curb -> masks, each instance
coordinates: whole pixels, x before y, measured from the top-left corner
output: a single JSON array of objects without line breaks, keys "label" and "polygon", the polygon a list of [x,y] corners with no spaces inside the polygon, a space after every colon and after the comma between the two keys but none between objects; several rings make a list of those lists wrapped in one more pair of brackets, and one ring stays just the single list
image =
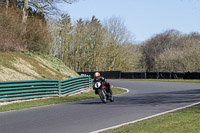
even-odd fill
[{"label": "curb", "polygon": [[114,88],[119,88],[127,91],[127,92],[120,94],[115,95],[113,96],[118,96],[126,94],[130,92],[130,90],[126,88],[120,87],[116,87]]}]

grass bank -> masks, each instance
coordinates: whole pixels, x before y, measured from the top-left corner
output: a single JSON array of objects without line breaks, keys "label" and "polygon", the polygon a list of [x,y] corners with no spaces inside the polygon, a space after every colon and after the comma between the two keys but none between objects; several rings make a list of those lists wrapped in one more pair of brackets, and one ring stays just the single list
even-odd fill
[{"label": "grass bank", "polygon": [[[44,99],[28,101],[23,102],[19,103],[14,103],[6,105],[4,105],[0,106],[0,112],[2,112],[14,110],[18,110],[28,108],[42,106],[46,105],[57,104],[61,103],[77,101],[89,99],[98,98],[99,96],[94,94],[94,91],[92,90],[88,92],[83,92],[79,94],[72,96],[59,97],[55,97]],[[126,92],[126,90],[121,89],[117,88],[113,88],[112,90],[114,95],[121,94]]]},{"label": "grass bank", "polygon": [[200,105],[195,105],[197,106],[192,107],[179,111],[178,111],[160,116],[146,120],[132,124],[127,125],[113,130],[109,130],[102,133],[200,133],[200,125],[199,127],[200,119]]},{"label": "grass bank", "polygon": [[4,81],[23,80],[41,80],[46,79],[61,80],[76,77],[80,76],[75,72],[68,67],[60,60],[57,58],[47,55],[25,51],[21,51],[23,52],[1,52],[0,55],[0,81]]}]

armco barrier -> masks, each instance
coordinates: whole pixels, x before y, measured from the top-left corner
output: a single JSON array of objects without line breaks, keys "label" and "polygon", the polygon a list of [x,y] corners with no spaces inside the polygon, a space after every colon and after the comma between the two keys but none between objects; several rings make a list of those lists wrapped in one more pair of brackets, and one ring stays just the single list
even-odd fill
[{"label": "armco barrier", "polygon": [[17,100],[26,99],[37,98],[46,97],[61,96],[65,96],[76,92],[85,89],[90,88],[91,83],[90,76],[83,76],[79,77],[65,80],[37,80],[17,81],[1,81],[0,84],[0,101],[6,101]]},{"label": "armco barrier", "polygon": [[90,87],[91,83],[90,76],[81,76],[83,77],[79,77],[65,80],[60,81],[60,89],[59,87],[60,91],[59,96],[64,96],[72,94],[78,91],[86,89]]}]

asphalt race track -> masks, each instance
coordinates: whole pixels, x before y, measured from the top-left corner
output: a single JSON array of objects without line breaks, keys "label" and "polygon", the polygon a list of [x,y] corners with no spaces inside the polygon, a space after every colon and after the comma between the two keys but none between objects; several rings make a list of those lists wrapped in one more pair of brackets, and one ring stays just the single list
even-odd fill
[{"label": "asphalt race track", "polygon": [[129,93],[118,96],[115,96],[115,103],[108,102],[107,104],[103,104],[99,99],[95,99],[76,102],[58,104],[49,106],[38,107],[29,109],[23,109],[23,110],[0,113],[0,133],[86,133],[94,131],[132,121],[163,112],[191,104],[193,103],[200,102],[200,84],[190,83],[180,83],[158,82],[127,81],[110,81],[114,86],[123,87],[128,89],[131,91]]}]

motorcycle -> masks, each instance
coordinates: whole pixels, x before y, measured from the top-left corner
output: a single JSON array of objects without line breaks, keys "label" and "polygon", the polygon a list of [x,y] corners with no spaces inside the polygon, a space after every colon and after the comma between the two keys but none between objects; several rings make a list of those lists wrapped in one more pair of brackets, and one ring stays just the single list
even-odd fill
[{"label": "motorcycle", "polygon": [[110,92],[105,91],[107,90],[107,89],[106,85],[100,81],[96,81],[94,84],[94,88],[98,90],[98,94],[103,103],[107,103],[107,100],[110,100],[110,102],[114,102],[114,99],[112,95],[112,90],[110,90]]}]

